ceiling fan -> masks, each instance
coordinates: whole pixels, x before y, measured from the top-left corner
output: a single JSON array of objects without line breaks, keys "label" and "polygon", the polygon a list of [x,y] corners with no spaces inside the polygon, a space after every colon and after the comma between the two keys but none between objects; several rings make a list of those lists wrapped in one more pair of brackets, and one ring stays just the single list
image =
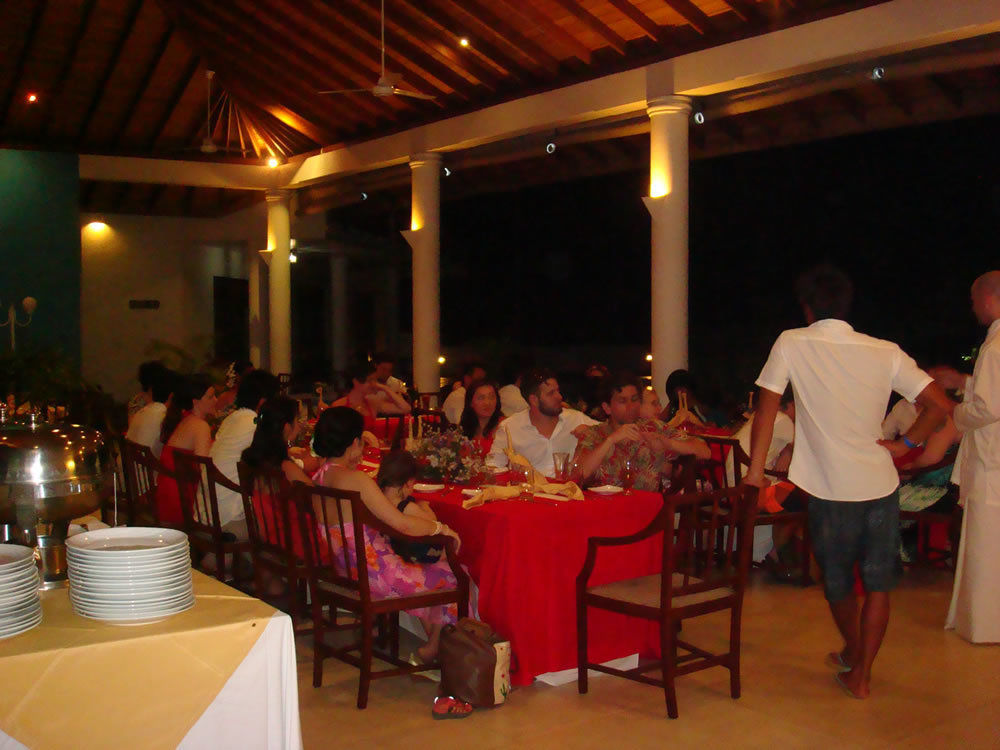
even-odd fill
[{"label": "ceiling fan", "polygon": [[380,18],[381,60],[381,74],[373,87],[369,88],[319,91],[317,93],[327,95],[358,93],[370,93],[378,97],[401,96],[425,100],[434,100],[435,96],[398,88],[398,84],[402,78],[402,74],[387,72],[385,68],[385,1],[381,0]]},{"label": "ceiling fan", "polygon": [[246,156],[248,149],[217,145],[213,138],[211,95],[212,91],[212,81],[216,72],[212,70],[205,70],[206,82],[206,116],[205,135],[199,145],[186,148],[185,150],[196,150],[206,155],[212,155],[218,153],[234,153]]}]

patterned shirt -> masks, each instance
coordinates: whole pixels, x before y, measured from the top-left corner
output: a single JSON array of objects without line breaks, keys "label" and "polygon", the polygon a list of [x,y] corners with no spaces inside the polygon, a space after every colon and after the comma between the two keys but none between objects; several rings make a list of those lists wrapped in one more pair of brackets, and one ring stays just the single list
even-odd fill
[{"label": "patterned shirt", "polygon": [[[630,459],[633,470],[633,487],[638,490],[659,491],[661,474],[670,472],[670,461],[678,457],[673,451],[660,452],[652,448],[644,441],[625,441],[616,444],[590,478],[594,484],[610,484],[621,485],[625,461]],[[618,428],[609,422],[603,422],[585,429],[579,438],[576,455],[594,450]],[[687,439],[683,433],[658,420],[641,418],[634,423],[643,432],[653,432],[671,439]]]}]

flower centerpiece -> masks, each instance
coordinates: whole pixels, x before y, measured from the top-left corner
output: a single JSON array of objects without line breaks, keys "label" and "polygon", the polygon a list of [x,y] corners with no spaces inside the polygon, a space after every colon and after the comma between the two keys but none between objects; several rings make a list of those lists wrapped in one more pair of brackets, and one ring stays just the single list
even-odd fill
[{"label": "flower centerpiece", "polygon": [[476,444],[457,429],[450,429],[438,432],[428,433],[422,437],[408,440],[408,448],[421,465],[421,478],[438,481],[444,480],[458,483],[476,481],[487,474],[482,454]]}]

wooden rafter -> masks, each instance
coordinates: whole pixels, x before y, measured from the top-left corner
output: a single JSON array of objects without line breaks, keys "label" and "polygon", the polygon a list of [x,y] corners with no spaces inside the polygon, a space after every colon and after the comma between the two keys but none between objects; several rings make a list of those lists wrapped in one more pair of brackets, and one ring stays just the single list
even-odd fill
[{"label": "wooden rafter", "polygon": [[6,122],[7,116],[23,74],[24,69],[36,38],[47,6],[47,0],[38,0],[36,5],[22,46],[16,62],[10,84],[0,107],[0,126]]},{"label": "wooden rafter", "polygon": [[709,17],[697,6],[689,0],[664,0],[664,2],[698,32],[703,35],[710,34],[713,30],[713,26]]},{"label": "wooden rafter", "polygon": [[610,4],[651,39],[657,42],[662,42],[664,38],[663,30],[654,22],[637,8],[628,0],[609,0]]},{"label": "wooden rafter", "polygon": [[860,124],[864,124],[866,120],[866,113],[863,104],[859,101],[857,97],[848,90],[837,90],[829,93],[830,98]]},{"label": "wooden rafter", "polygon": [[194,79],[201,61],[197,55],[193,55],[177,80],[177,83],[167,101],[165,108],[155,126],[149,139],[147,140],[145,150],[154,150],[173,114],[177,106]]},{"label": "wooden rafter", "polygon": [[120,123],[109,140],[109,145],[113,148],[118,147],[122,135],[126,132],[139,104],[145,96],[150,83],[173,37],[173,27],[168,21],[166,27],[162,33],[159,42],[154,46],[152,54],[141,79],[130,99]]},{"label": "wooden rafter", "polygon": [[519,14],[533,24],[544,30],[546,35],[556,39],[570,50],[582,62],[589,64],[591,57],[592,51],[575,36],[569,33],[532,3],[526,3],[519,0],[493,0],[504,5],[506,9]]},{"label": "wooden rafter", "polygon": [[57,99],[61,98],[66,82],[76,60],[80,44],[86,33],[92,13],[96,4],[96,0],[86,0],[81,7],[80,19],[75,29],[67,51],[61,62],[60,67],[49,94],[43,104],[43,114],[41,118],[43,137],[47,135],[53,122],[52,114],[54,105]]},{"label": "wooden rafter", "polygon": [[750,23],[761,22],[762,16],[754,0],[723,0],[724,3],[745,22]]},{"label": "wooden rafter", "polygon": [[874,88],[893,106],[908,117],[912,115],[913,109],[911,102],[902,94],[897,84],[891,81],[882,80]]},{"label": "wooden rafter", "polygon": [[144,5],[144,0],[133,0],[108,62],[91,97],[75,139],[77,146],[81,145],[85,139],[93,117],[96,112],[105,93],[108,84],[117,67],[123,51],[131,36],[140,13]]},{"label": "wooden rafter", "polygon": [[578,3],[577,0],[553,0],[558,4],[605,40],[615,50],[621,55],[626,55],[626,41]]},{"label": "wooden rafter", "polygon": [[927,83],[948,101],[955,110],[961,110],[964,103],[964,95],[960,88],[955,86],[942,75],[938,74],[933,74],[926,76]]}]

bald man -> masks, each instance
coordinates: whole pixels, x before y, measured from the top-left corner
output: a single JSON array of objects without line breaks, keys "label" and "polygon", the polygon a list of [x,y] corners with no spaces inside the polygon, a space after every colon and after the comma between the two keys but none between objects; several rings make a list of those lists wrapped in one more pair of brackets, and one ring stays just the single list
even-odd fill
[{"label": "bald man", "polygon": [[965,376],[953,370],[941,370],[945,387],[965,389],[964,402],[954,409],[953,419],[963,438],[953,480],[960,484],[960,501],[964,508],[961,539],[956,565],[954,588],[946,626],[973,643],[1000,643],[1000,491],[1000,397],[1000,271],[990,271],[977,278],[971,289],[972,309],[978,321],[989,328],[979,352],[972,376]]}]

